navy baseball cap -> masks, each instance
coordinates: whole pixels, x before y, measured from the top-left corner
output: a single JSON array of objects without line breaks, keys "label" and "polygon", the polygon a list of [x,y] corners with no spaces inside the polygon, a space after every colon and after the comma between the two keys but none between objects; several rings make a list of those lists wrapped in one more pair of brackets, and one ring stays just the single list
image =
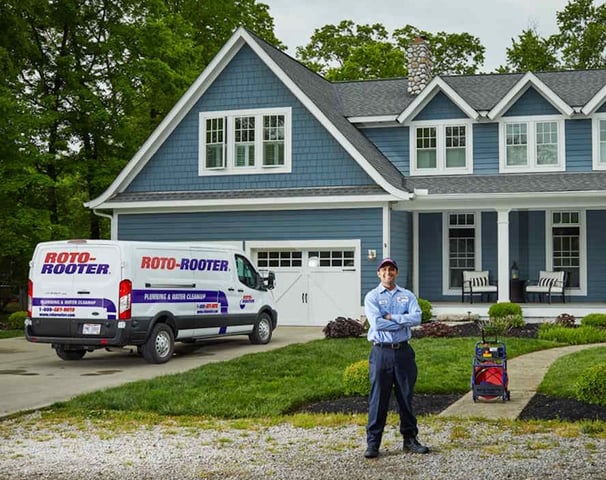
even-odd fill
[{"label": "navy baseball cap", "polygon": [[398,266],[396,261],[393,259],[388,257],[383,259],[382,259],[380,263],[377,268],[377,271],[386,266],[391,264],[397,270],[398,270]]}]

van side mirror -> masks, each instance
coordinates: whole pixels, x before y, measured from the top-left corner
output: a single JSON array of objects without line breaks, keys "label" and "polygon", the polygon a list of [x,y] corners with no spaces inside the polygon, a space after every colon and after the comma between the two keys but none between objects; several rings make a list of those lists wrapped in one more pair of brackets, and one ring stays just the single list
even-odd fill
[{"label": "van side mirror", "polygon": [[266,285],[267,289],[273,289],[275,285],[275,274],[273,271],[269,271],[267,275],[267,277],[264,277],[264,281]]}]

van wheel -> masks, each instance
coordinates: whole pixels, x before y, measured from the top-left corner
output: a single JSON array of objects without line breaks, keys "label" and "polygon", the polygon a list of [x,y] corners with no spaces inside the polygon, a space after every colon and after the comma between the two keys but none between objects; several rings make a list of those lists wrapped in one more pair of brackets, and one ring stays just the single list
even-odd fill
[{"label": "van wheel", "polygon": [[162,323],[158,323],[154,327],[149,338],[143,346],[143,355],[146,362],[159,364],[167,362],[172,356],[174,349],[174,335],[171,328],[167,325]]},{"label": "van wheel", "polygon": [[256,344],[265,344],[269,343],[272,337],[272,322],[270,316],[266,313],[261,313],[258,319],[253,331],[249,336],[251,343]]},{"label": "van wheel", "polygon": [[57,355],[62,359],[67,361],[78,360],[82,359],[87,351],[83,349],[66,350],[64,345],[57,345],[55,349]]}]

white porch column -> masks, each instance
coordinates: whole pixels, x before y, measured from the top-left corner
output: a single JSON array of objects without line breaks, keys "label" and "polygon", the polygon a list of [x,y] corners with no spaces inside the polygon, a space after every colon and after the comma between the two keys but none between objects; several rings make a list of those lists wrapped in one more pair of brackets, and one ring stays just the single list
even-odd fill
[{"label": "white porch column", "polygon": [[498,265],[498,302],[510,302],[509,265],[509,209],[506,210],[497,210],[498,218]]}]

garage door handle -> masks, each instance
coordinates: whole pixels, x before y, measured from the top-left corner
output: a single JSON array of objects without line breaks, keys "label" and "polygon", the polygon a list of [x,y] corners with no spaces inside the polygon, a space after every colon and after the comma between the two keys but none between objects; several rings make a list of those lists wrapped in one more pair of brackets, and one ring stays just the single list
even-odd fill
[{"label": "garage door handle", "polygon": [[302,293],[302,303],[307,303],[307,293]]},{"label": "garage door handle", "polygon": [[90,291],[86,291],[82,290],[83,291],[77,291],[78,294],[90,294]]}]

